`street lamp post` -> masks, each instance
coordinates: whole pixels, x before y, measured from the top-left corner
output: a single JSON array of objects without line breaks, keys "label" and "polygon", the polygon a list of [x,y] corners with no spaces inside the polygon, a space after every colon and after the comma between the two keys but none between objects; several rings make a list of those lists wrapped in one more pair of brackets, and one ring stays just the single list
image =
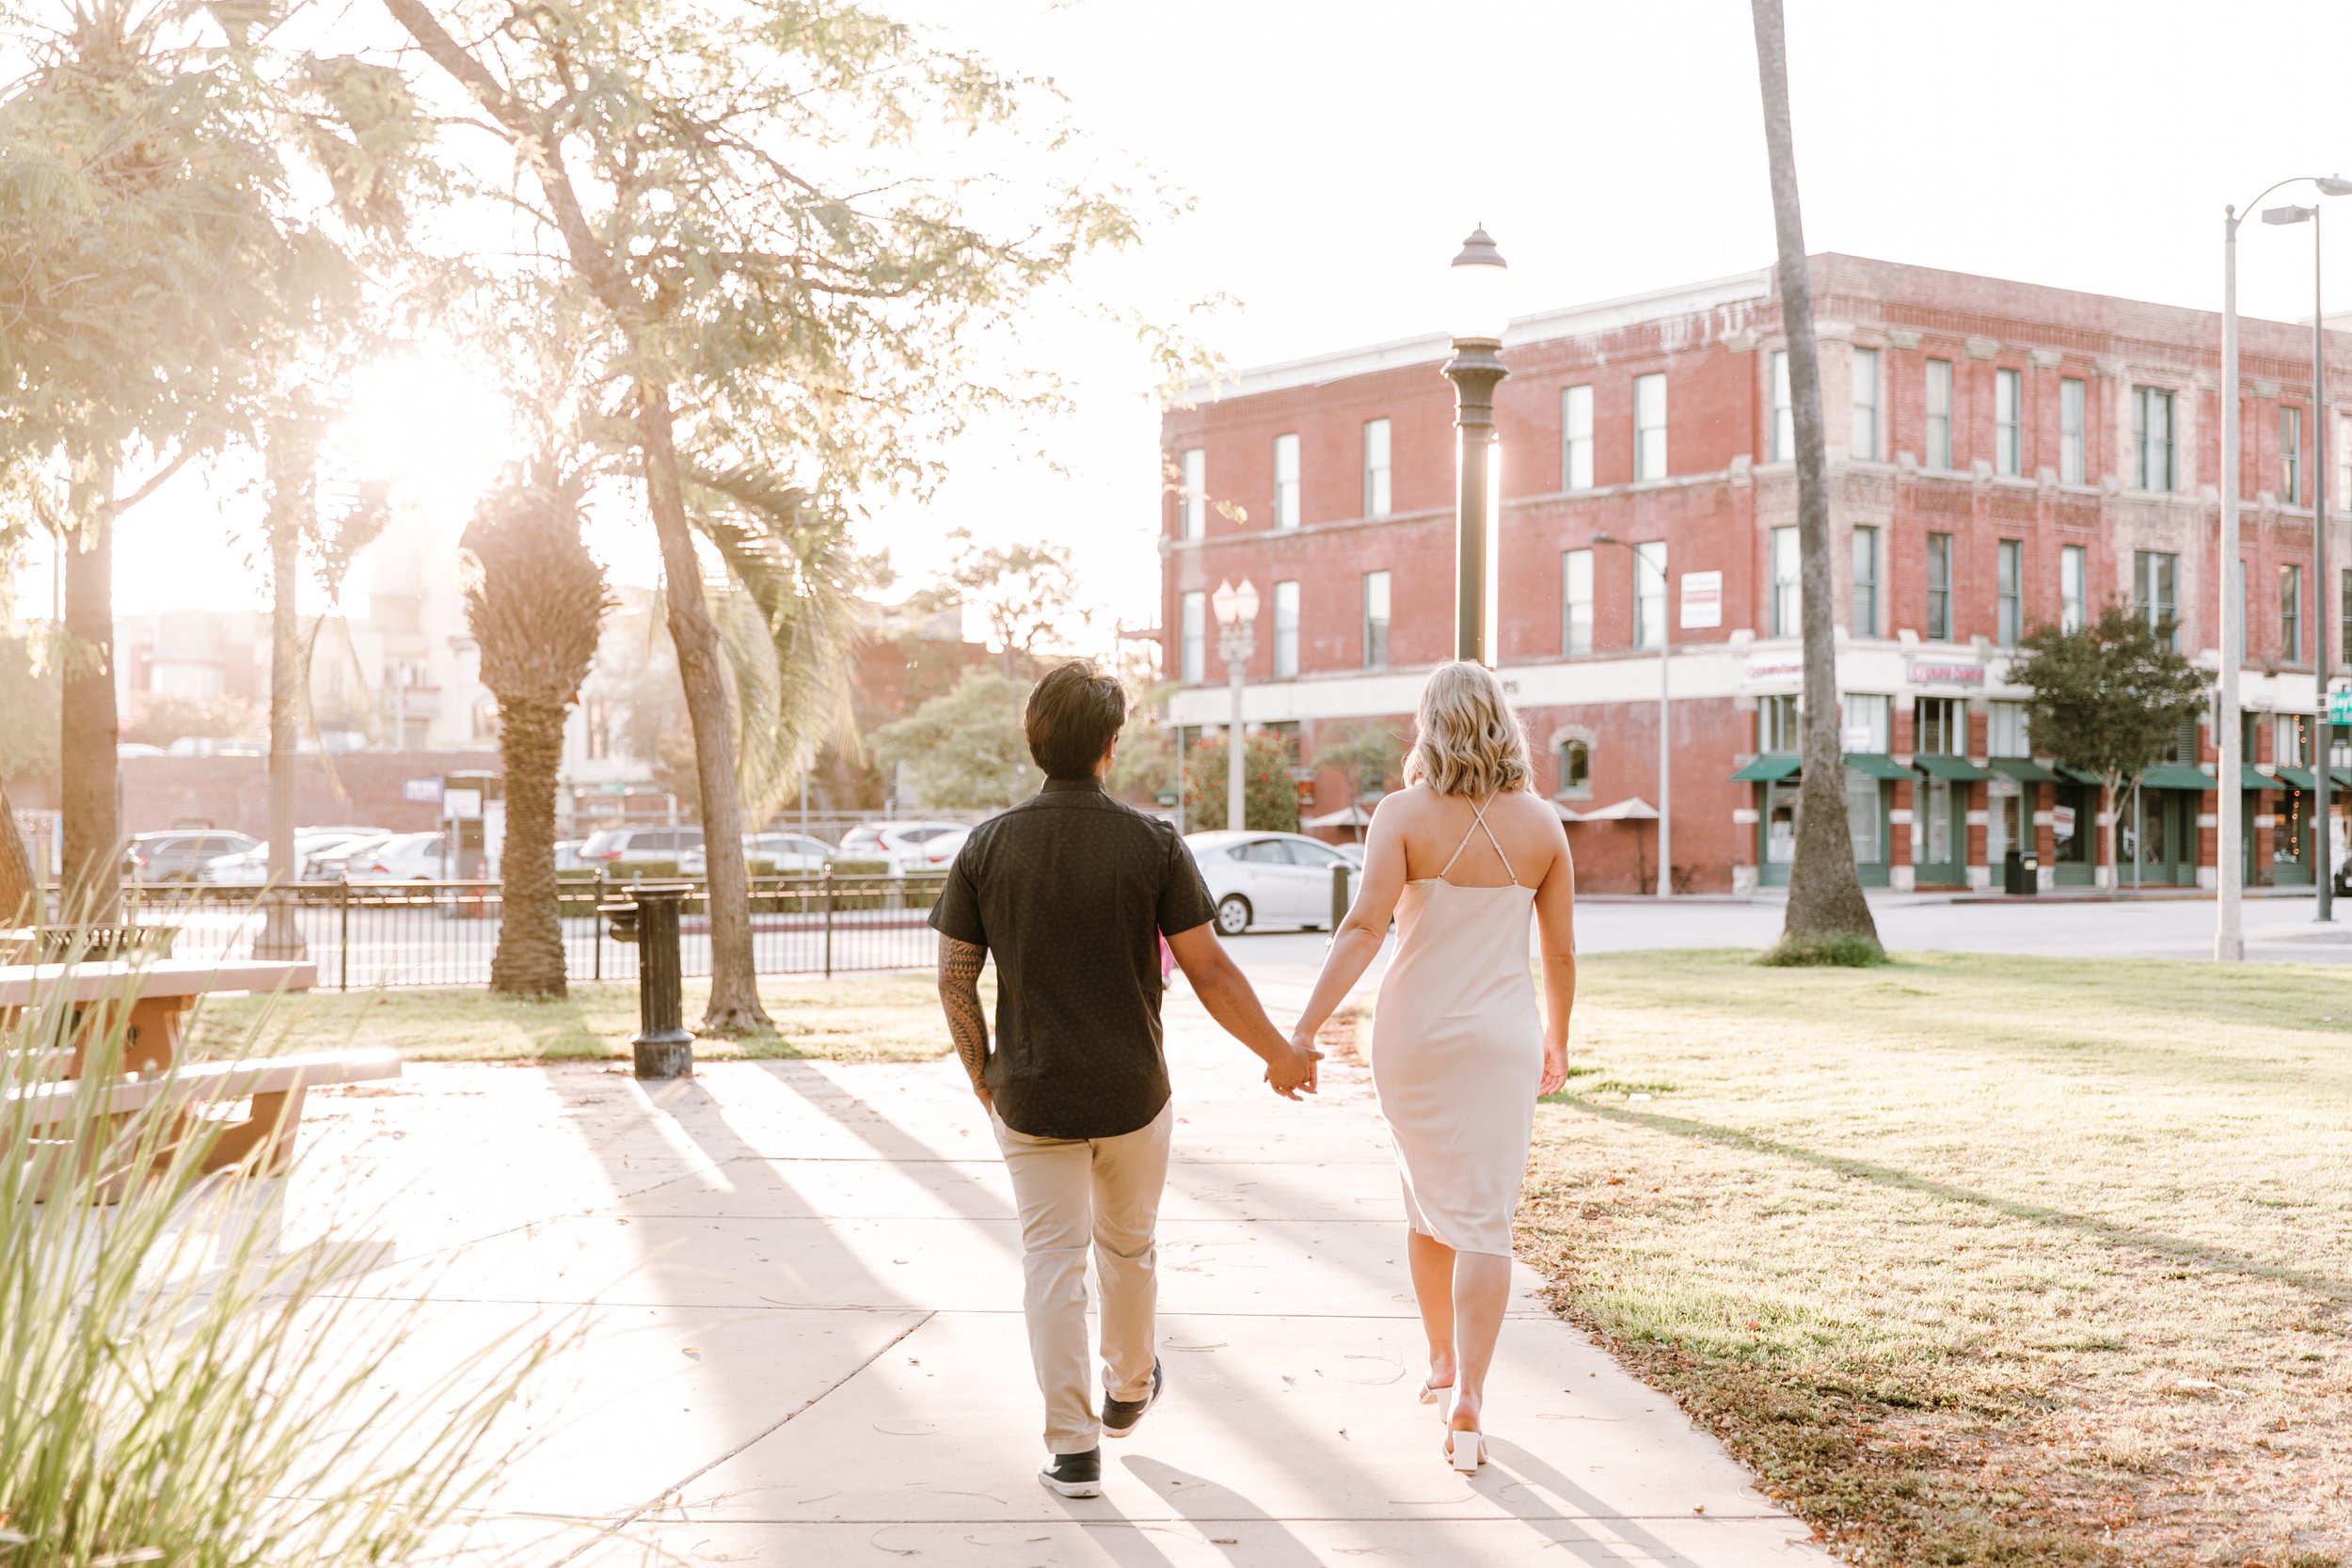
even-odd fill
[{"label": "street lamp post", "polygon": [[[2244,834],[2238,685],[2244,656],[2244,584],[2239,560],[2241,442],[2238,330],[2236,297],[2236,248],[2241,209],[2225,206],[2225,286],[2222,353],[2222,400],[2223,432],[2220,561],[2221,665],[2217,689],[2217,721],[2218,725],[2217,901],[2215,956],[2217,961],[2241,961],[2244,957],[2242,912]],[[2294,177],[2275,182],[2245,206],[2247,211],[2281,185],[2309,182],[2326,196],[2352,194],[2352,182],[2338,177]]]},{"label": "street lamp post", "polygon": [[1450,268],[1452,356],[1443,369],[1455,388],[1457,419],[1456,618],[1455,658],[1492,663],[1487,602],[1492,565],[1493,394],[1507,372],[1499,356],[1507,322],[1508,267],[1494,243],[1481,226],[1470,233]]},{"label": "street lamp post", "polygon": [[[2290,225],[2309,221],[2313,229],[2312,388],[2310,406],[2313,422],[2312,500],[2314,517],[2315,583],[2314,674],[2317,710],[2313,729],[2313,853],[2318,921],[2332,921],[2332,870],[2330,813],[2332,727],[2328,720],[2328,656],[2327,497],[2327,425],[2324,311],[2321,301],[2321,238],[2319,207],[2288,205],[2265,210],[2261,216],[2266,225]],[[2352,191],[2352,182],[2333,178],[2317,182],[2324,194],[2333,195]]]},{"label": "street lamp post", "polygon": [[1224,580],[1211,598],[1219,628],[1219,653],[1227,663],[1231,694],[1231,716],[1228,741],[1228,830],[1238,832],[1245,830],[1245,742],[1243,711],[1245,666],[1254,651],[1254,622],[1259,607],[1259,594],[1247,578],[1238,588]]},{"label": "street lamp post", "polygon": [[[1659,795],[1656,848],[1659,870],[1655,896],[1671,898],[1671,847],[1670,637],[1665,607],[1671,598],[1667,567],[1662,560],[1655,565],[1661,581],[1660,660],[1658,786]],[[1644,566],[1649,564],[1639,549],[1605,532],[1594,535],[1591,543],[1628,548],[1634,556],[1637,602],[1640,592],[1639,575]]]}]

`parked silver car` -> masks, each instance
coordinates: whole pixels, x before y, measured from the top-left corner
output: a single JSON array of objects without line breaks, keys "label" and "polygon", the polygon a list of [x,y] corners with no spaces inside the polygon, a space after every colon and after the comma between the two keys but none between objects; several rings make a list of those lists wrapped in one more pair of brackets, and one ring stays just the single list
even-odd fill
[{"label": "parked silver car", "polygon": [[1331,846],[1299,833],[1218,831],[1191,833],[1186,839],[1216,907],[1216,924],[1221,935],[1237,935],[1257,926],[1286,925],[1319,930],[1329,924],[1333,866],[1351,863]]}]

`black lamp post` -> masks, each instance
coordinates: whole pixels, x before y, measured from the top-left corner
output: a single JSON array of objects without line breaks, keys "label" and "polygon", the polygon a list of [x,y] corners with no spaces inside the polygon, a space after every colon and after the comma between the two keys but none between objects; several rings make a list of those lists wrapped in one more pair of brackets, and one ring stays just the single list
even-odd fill
[{"label": "black lamp post", "polygon": [[1507,325],[1507,264],[1483,227],[1474,230],[1452,263],[1452,356],[1443,370],[1455,388],[1457,415],[1456,658],[1491,664],[1487,606],[1492,544],[1489,524],[1493,497],[1493,391],[1507,372],[1500,358],[1502,333]]}]

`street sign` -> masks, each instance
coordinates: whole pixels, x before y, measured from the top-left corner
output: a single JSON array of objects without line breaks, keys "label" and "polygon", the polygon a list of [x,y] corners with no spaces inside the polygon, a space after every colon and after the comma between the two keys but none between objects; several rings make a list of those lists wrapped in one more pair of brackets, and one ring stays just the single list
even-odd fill
[{"label": "street sign", "polygon": [[2328,693],[2328,718],[2331,724],[2352,724],[2352,690],[2340,690]]}]

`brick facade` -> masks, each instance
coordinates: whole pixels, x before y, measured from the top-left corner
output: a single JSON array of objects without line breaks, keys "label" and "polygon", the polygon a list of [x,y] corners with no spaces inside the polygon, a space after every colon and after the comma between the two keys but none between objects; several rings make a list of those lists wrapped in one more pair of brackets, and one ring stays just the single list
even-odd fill
[{"label": "brick facade", "polygon": [[[2134,596],[2141,551],[2171,557],[2181,648],[2210,668],[2218,666],[2219,321],[2216,314],[1829,254],[1813,259],[1830,481],[1841,691],[1887,704],[1876,866],[1889,886],[1998,883],[1989,847],[2005,818],[2034,842],[2044,881],[2108,881],[2113,868],[2083,858],[2055,865],[2054,822],[2113,809],[2064,781],[1971,776],[1935,785],[1914,772],[1917,701],[1952,698],[1965,719],[1962,773],[1986,774],[1994,706],[2026,696],[2007,682],[1998,589],[2002,542],[2016,546],[2019,623],[2026,629],[2060,618],[2063,552],[2082,550],[2085,615]],[[1590,789],[1562,802],[1575,812],[1633,798],[1657,802],[1657,651],[1634,648],[1636,558],[1594,537],[1666,545],[1673,646],[1673,848],[1677,882],[1706,891],[1773,879],[1769,820],[1784,805],[1772,784],[1732,780],[1763,749],[1758,708],[1800,685],[1795,629],[1772,625],[1772,531],[1795,523],[1794,467],[1773,452],[1772,356],[1783,343],[1769,271],[1516,322],[1495,409],[1501,455],[1497,660],[1526,718],[1543,787],[1559,791],[1562,741],[1589,746]],[[1443,341],[1432,337],[1248,372],[1164,419],[1166,459],[1200,451],[1207,496],[1199,538],[1185,538],[1186,497],[1170,492],[1162,515],[1167,669],[1184,670],[1184,596],[1249,578],[1263,596],[1246,711],[1249,721],[1296,724],[1309,755],[1320,725],[1348,717],[1409,715],[1422,671],[1451,654],[1454,437]],[[2242,702],[2258,718],[2249,766],[2272,765],[2273,714],[2312,711],[2314,639],[2341,636],[2332,584],[2317,584],[2312,564],[2312,420],[2304,408],[2298,495],[2284,497],[2279,409],[2309,403],[2309,327],[2242,323],[2244,556],[2250,606]],[[2147,828],[2142,880],[2211,881],[2214,794],[2165,791]],[[1572,825],[1584,886],[1629,890],[1645,879],[1654,825],[1613,820]],[[1664,477],[1634,479],[1635,380],[1657,372],[1666,386]],[[2141,388],[2169,397],[2173,428],[2171,485],[2150,488],[2135,418]],[[2310,863],[2272,863],[2271,818],[2295,808],[2282,786],[2249,800],[2254,881],[2308,879]],[[1590,653],[1564,650],[1564,551],[1593,548]],[[1200,683],[1178,693],[1180,723],[1220,725],[1229,708],[1206,610]],[[1565,487],[1563,391],[1590,388],[1591,485]],[[1878,634],[1856,626],[1851,553],[1856,527],[1879,529]],[[1298,583],[1296,675],[1276,680],[1271,585]],[[1363,574],[1391,574],[1387,664],[1365,667]],[[1390,424],[1390,513],[1365,516],[1364,425]],[[1274,530],[1275,438],[1298,437],[1298,528]],[[1930,460],[1928,361],[1949,366],[1949,465]],[[1681,626],[1681,597],[1693,574],[1721,574],[1721,624]],[[1931,534],[1949,538],[1948,626],[1934,636],[1929,608]],[[2330,514],[2343,517],[2341,411],[2352,415],[2350,382],[2330,387]],[[2281,647],[2280,566],[2301,566],[2299,649]],[[1862,350],[1879,366],[1875,453],[1854,404]],[[2081,482],[2065,475],[2067,382],[2081,387]],[[1997,424],[2003,372],[2018,389],[2012,473]],[[2330,571],[2352,565],[2351,535],[2331,517]],[[1318,810],[1344,802],[1343,780],[1319,780]],[[2215,738],[2201,725],[2197,755],[2211,768]]]}]

